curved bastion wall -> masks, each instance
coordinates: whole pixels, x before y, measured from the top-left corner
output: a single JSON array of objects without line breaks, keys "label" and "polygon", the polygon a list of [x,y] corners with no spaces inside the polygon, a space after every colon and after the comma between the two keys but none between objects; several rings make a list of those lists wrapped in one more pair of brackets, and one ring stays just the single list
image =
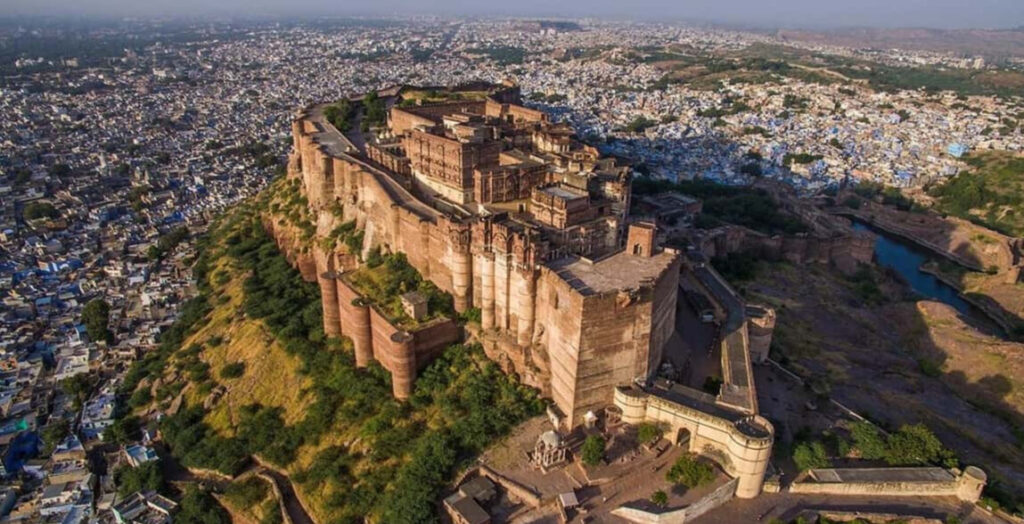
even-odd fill
[{"label": "curved bastion wall", "polygon": [[768,420],[758,415],[739,417],[723,410],[717,410],[712,406],[701,407],[688,405],[636,387],[616,387],[614,397],[614,405],[621,410],[622,421],[633,425],[648,422],[667,424],[673,444],[679,444],[688,436],[687,450],[712,458],[730,475],[738,479],[735,495],[740,498],[753,498],[760,494],[771,454],[774,438],[774,428]]}]

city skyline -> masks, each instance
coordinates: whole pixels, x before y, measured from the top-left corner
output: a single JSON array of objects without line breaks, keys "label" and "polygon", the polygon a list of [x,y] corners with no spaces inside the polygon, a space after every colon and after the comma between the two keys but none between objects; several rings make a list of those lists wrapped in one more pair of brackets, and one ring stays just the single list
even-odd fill
[{"label": "city skyline", "polygon": [[404,0],[384,0],[370,4],[356,3],[337,4],[321,0],[300,0],[289,2],[278,0],[221,0],[214,2],[187,0],[172,4],[141,4],[122,0],[88,0],[71,4],[63,0],[6,0],[4,11],[7,15],[52,15],[117,17],[156,16],[310,16],[385,16],[408,15],[589,18],[673,21],[736,25],[761,28],[801,28],[830,29],[866,27],[901,28],[969,29],[973,28],[1014,29],[1024,27],[1024,3],[1005,0],[983,0],[968,6],[949,0],[869,0],[852,4],[815,2],[808,0],[785,0],[768,4],[746,0],[715,2],[708,0],[692,0],[679,4],[657,0],[643,0],[627,3],[607,1],[553,3],[531,0],[507,4],[484,4],[462,0],[437,0],[427,3]]}]

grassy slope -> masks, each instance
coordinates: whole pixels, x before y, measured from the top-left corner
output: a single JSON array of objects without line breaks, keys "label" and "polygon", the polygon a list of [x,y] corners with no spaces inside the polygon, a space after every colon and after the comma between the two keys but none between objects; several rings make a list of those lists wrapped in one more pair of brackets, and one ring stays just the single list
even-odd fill
[{"label": "grassy slope", "polygon": [[[228,438],[240,436],[241,408],[254,404],[281,408],[281,422],[276,440],[300,437],[293,459],[285,466],[306,508],[320,522],[347,521],[367,514],[398,523],[389,509],[405,504],[432,514],[430,502],[455,466],[470,458],[516,422],[540,409],[535,393],[501,374],[480,352],[467,347],[447,352],[445,357],[423,372],[412,402],[399,403],[390,397],[387,374],[378,368],[354,370],[349,340],[323,341],[319,325],[319,298],[314,285],[303,283],[293,268],[282,273],[282,258],[268,237],[260,240],[257,208],[268,209],[267,202],[295,199],[287,182],[276,183],[255,205],[240,206],[211,230],[209,247],[208,296],[213,310],[197,323],[163,369],[164,379],[186,383],[183,394],[187,406],[201,406],[213,382],[228,389],[202,420],[216,434]],[[255,318],[250,303],[280,299],[286,288],[296,286],[307,289],[295,314],[280,318]],[[189,359],[187,348],[195,343],[202,346],[197,359],[210,366],[207,380],[176,370]],[[239,360],[247,365],[241,378],[221,378],[221,368]],[[231,237],[262,247],[232,256]],[[309,336],[296,333],[292,317],[301,314]],[[441,458],[430,452],[439,442],[447,452]],[[431,519],[408,512],[410,522]],[[247,294],[262,288],[263,298],[253,299]],[[278,206],[278,213],[289,213],[288,206]],[[315,423],[306,420],[319,410]],[[262,274],[254,286],[252,274]]]},{"label": "grassy slope", "polygon": [[[212,283],[217,296],[227,297],[227,302],[217,304],[205,325],[188,338],[186,346],[192,343],[205,344],[200,358],[211,366],[211,376],[228,389],[206,418],[207,422],[220,433],[230,437],[238,420],[237,410],[242,406],[255,403],[283,408],[285,421],[292,424],[300,420],[311,399],[302,393],[311,385],[311,381],[299,372],[301,363],[299,358],[288,354],[263,322],[245,316],[242,307],[244,297],[243,284],[246,274],[228,259],[219,259],[212,274],[230,274],[230,280],[221,284]],[[245,372],[240,378],[221,378],[221,371],[225,365],[234,362],[245,362]],[[189,405],[202,404],[203,399],[194,388],[190,388],[187,397]],[[216,337],[223,337],[223,343],[214,346],[208,342]]]},{"label": "grassy slope", "polygon": [[966,158],[969,168],[930,192],[937,200],[936,210],[974,221],[1013,236],[1024,236],[1024,214],[1020,209],[1024,192],[1024,157],[1007,152],[993,152],[975,153]]}]

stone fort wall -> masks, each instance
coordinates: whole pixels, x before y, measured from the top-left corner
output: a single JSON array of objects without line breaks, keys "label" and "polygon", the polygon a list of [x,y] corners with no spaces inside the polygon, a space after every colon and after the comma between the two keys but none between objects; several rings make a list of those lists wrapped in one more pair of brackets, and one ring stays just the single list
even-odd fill
[{"label": "stone fort wall", "polygon": [[561,254],[533,231],[497,216],[460,219],[441,213],[418,200],[390,175],[359,159],[351,143],[325,122],[315,107],[301,114],[293,123],[293,152],[289,161],[288,178],[299,179],[317,227],[313,245],[302,245],[288,228],[267,224],[282,250],[308,281],[317,281],[322,293],[325,334],[351,336],[360,366],[376,360],[392,373],[396,396],[408,396],[416,373],[442,345],[427,348],[427,333],[409,340],[366,305],[361,305],[336,275],[354,268],[358,261],[356,255],[327,248],[321,240],[340,224],[351,221],[364,232],[363,254],[377,245],[385,252],[402,252],[422,275],[453,296],[456,310],[462,312],[475,306],[481,309],[480,335],[490,356],[531,385],[552,393],[569,426],[579,422],[586,411],[612,402],[612,386],[654,371],[662,346],[674,329],[675,290],[678,279],[678,258],[658,281],[643,284],[625,294],[581,294],[542,264]]}]

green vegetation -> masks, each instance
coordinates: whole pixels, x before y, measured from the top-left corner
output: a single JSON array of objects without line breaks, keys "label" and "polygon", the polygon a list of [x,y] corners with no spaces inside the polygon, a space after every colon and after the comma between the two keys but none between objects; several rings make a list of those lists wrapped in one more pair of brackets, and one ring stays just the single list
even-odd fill
[{"label": "green vegetation", "polygon": [[189,231],[187,226],[179,226],[160,236],[156,244],[151,246],[146,255],[152,260],[158,260],[162,259],[183,241],[187,239],[189,235]]},{"label": "green vegetation", "polygon": [[325,118],[330,124],[343,133],[351,127],[351,120],[355,113],[355,109],[347,99],[343,99],[335,103],[325,107],[323,113]]},{"label": "green vegetation", "polygon": [[[453,473],[517,423],[544,410],[535,391],[519,384],[486,358],[479,346],[453,345],[421,372],[412,397],[406,403],[392,399],[389,375],[377,364],[363,370],[355,368],[350,341],[324,337],[318,285],[306,283],[279,252],[251,206],[243,206],[214,226],[202,243],[195,269],[201,295],[184,307],[180,319],[161,337],[161,345],[129,372],[124,394],[130,395],[144,376],[159,376],[170,362],[209,386],[208,366],[198,365],[203,346],[189,343],[189,335],[204,325],[211,297],[220,292],[211,284],[218,280],[210,269],[217,263],[244,277],[241,309],[246,318],[262,322],[282,348],[301,362],[300,370],[312,381],[307,391],[313,400],[302,412],[302,420],[288,424],[283,408],[250,404],[242,407],[229,431],[214,431],[202,407],[184,404],[178,413],[164,418],[160,428],[170,450],[184,466],[213,469],[229,474],[240,472],[253,454],[289,470],[295,483],[328,521],[351,521],[369,515],[382,522],[434,522],[434,505]],[[413,281],[400,257],[384,257],[380,269],[392,268],[399,275],[397,287]],[[219,522],[216,507],[197,493],[191,503]],[[320,442],[329,431],[332,439],[341,434],[357,437],[350,446]],[[315,450],[312,461],[297,461],[299,448]]]},{"label": "green vegetation", "polygon": [[750,106],[742,102],[726,102],[724,107],[709,108],[707,109],[697,111],[697,115],[704,118],[719,119],[726,116],[734,115],[749,111],[751,110]]},{"label": "green vegetation", "polygon": [[666,430],[663,424],[656,423],[645,422],[637,425],[637,438],[640,443],[649,443],[661,438]]},{"label": "green vegetation", "polygon": [[780,45],[757,43],[737,53],[733,67],[739,70],[768,72],[808,82],[831,84],[849,79],[864,81],[872,88],[879,91],[913,90],[922,89],[932,93],[944,90],[950,90],[962,95],[987,95],[1014,96],[1024,85],[1024,75],[1011,70],[976,70],[945,68],[938,66],[904,67],[887,65],[876,62],[834,55],[821,55],[808,50]]},{"label": "green vegetation", "polygon": [[76,411],[80,410],[91,395],[96,383],[94,376],[88,373],[80,373],[67,378],[61,382],[61,386],[64,392],[73,399],[73,404]]},{"label": "green vegetation", "polygon": [[224,496],[234,507],[241,508],[251,508],[256,506],[265,499],[266,499],[270,491],[269,487],[266,481],[257,476],[253,475],[240,480],[236,480],[227,485],[223,492]]},{"label": "green vegetation", "polygon": [[929,194],[937,199],[936,209],[941,212],[960,217],[1011,236],[1024,236],[1024,213],[1019,212],[1024,199],[1024,157],[1003,153],[971,154],[965,160],[972,169],[966,170],[944,183],[930,188]]},{"label": "green vegetation", "polygon": [[[363,230],[357,230],[355,221],[349,221],[341,224],[333,229],[326,239],[327,244],[326,248],[332,249],[339,243],[345,245],[348,253],[356,255],[361,257],[364,234]],[[376,256],[380,255],[379,248]]]},{"label": "green vegetation", "polygon": [[809,442],[801,442],[796,445],[793,451],[793,459],[799,471],[804,471],[810,469],[826,468],[830,465],[824,445],[818,441],[813,441]]},{"label": "green vegetation", "polygon": [[795,164],[804,165],[812,163],[822,159],[823,155],[817,155],[805,153],[788,153],[784,155],[783,161],[783,165],[788,166]]},{"label": "green vegetation", "polygon": [[53,165],[49,170],[49,174],[54,177],[58,178],[62,178],[67,176],[71,174],[72,170],[69,165],[65,164],[58,163]]},{"label": "green vegetation", "polygon": [[128,405],[134,408],[140,408],[149,404],[152,400],[152,395],[150,389],[143,387],[134,392],[129,399]]},{"label": "green vegetation", "polygon": [[109,317],[110,307],[108,303],[101,299],[97,298],[91,300],[82,308],[81,321],[85,326],[88,337],[95,342],[105,342],[111,345],[114,341],[114,336],[109,327]]},{"label": "green vegetation", "polygon": [[887,301],[886,297],[879,286],[879,282],[875,272],[868,266],[861,266],[855,273],[848,278],[852,285],[854,293],[864,302],[869,305],[875,306],[883,304]]},{"label": "green vegetation", "polygon": [[[886,186],[880,183],[864,181],[853,188],[854,193],[868,200],[880,200],[882,204],[894,207],[903,211],[921,212],[925,209],[914,200],[903,195],[899,188]],[[858,200],[857,207],[861,204]]]},{"label": "green vegetation", "polygon": [[705,180],[696,180],[675,182],[644,177],[637,177],[633,183],[634,194],[643,195],[674,191],[690,195],[703,200],[703,211],[697,222],[698,227],[709,229],[725,223],[740,225],[769,234],[793,234],[806,231],[806,226],[796,217],[780,210],[773,197],[764,190],[745,187],[728,186]]},{"label": "green vegetation", "polygon": [[628,124],[624,129],[626,132],[633,133],[642,133],[647,129],[658,124],[656,121],[647,118],[643,116],[638,116]]},{"label": "green vegetation", "polygon": [[50,202],[31,202],[26,204],[23,210],[23,218],[28,221],[43,219],[53,219],[58,217],[59,213],[55,207]]},{"label": "green vegetation", "polygon": [[233,362],[226,365],[221,369],[220,376],[221,378],[228,379],[239,378],[244,374],[245,368],[245,363],[240,361],[236,362]]},{"label": "green vegetation", "polygon": [[707,376],[702,386],[702,390],[710,395],[716,396],[720,393],[723,382],[722,378],[715,376]]},{"label": "green vegetation", "polygon": [[178,511],[174,516],[175,522],[194,524],[231,524],[231,517],[227,512],[216,500],[211,494],[194,485],[190,485],[186,490],[184,495],[180,502]]},{"label": "green vegetation", "polygon": [[466,53],[483,55],[494,61],[500,66],[519,64],[523,63],[526,53],[524,48],[512,46],[490,46],[486,47],[481,47],[466,49]]},{"label": "green vegetation", "polygon": [[546,96],[543,92],[535,91],[526,97],[530,100],[540,102],[545,102],[549,104],[556,104],[567,100],[567,96],[563,94],[555,93]]},{"label": "green vegetation", "polygon": [[149,490],[160,491],[164,490],[164,481],[157,461],[150,461],[142,464],[137,467],[123,466],[114,471],[114,480],[118,489],[118,493],[122,498],[138,491],[147,491]]},{"label": "green vegetation", "polygon": [[371,127],[386,125],[387,115],[385,101],[379,97],[376,92],[370,92],[363,97],[363,105],[365,109],[365,115],[361,123],[362,131],[366,131]]},{"label": "green vegetation", "polygon": [[663,507],[667,506],[668,502],[668,497],[666,493],[662,490],[654,491],[650,497],[652,503],[659,507]]},{"label": "green vegetation", "polygon": [[674,484],[684,486],[688,488],[694,488],[710,484],[715,478],[715,472],[714,467],[703,461],[698,460],[696,456],[692,454],[684,454],[673,464],[666,474],[666,479]]},{"label": "green vegetation", "polygon": [[904,425],[895,433],[885,436],[874,426],[866,422],[857,422],[851,428],[854,445],[863,458],[871,460],[884,460],[888,465],[901,466],[939,464],[949,468],[957,466],[958,462],[953,452],[945,448],[936,436],[924,424]]},{"label": "green vegetation", "polygon": [[596,466],[604,460],[604,454],[606,442],[604,438],[599,435],[590,435],[585,440],[581,450],[581,459],[584,464],[590,466]]},{"label": "green vegetation", "polygon": [[141,439],[141,422],[139,418],[135,416],[126,416],[118,419],[104,431],[104,441],[110,442],[116,444],[127,444]]},{"label": "green vegetation", "polygon": [[734,253],[724,257],[716,257],[711,260],[712,267],[728,281],[734,283],[748,281],[753,279],[757,276],[761,259],[752,253]]},{"label": "green vegetation", "polygon": [[258,141],[250,141],[245,144],[227,148],[222,151],[222,155],[229,155],[247,158],[254,160],[257,167],[267,169],[275,166],[279,164],[279,159],[268,144]]},{"label": "green vegetation", "polygon": [[41,436],[43,443],[43,447],[41,451],[43,456],[49,456],[54,450],[70,433],[70,426],[68,420],[62,418],[49,424],[42,429]]},{"label": "green vegetation", "polygon": [[451,318],[455,316],[453,299],[449,294],[442,291],[430,281],[423,278],[409,262],[403,252],[382,256],[380,265],[373,267],[366,266],[347,274],[348,280],[365,299],[376,305],[378,310],[399,326],[408,327],[416,325],[415,321],[407,315],[402,307],[400,297],[404,293],[415,291],[427,298],[428,314],[424,322],[439,318]]}]

